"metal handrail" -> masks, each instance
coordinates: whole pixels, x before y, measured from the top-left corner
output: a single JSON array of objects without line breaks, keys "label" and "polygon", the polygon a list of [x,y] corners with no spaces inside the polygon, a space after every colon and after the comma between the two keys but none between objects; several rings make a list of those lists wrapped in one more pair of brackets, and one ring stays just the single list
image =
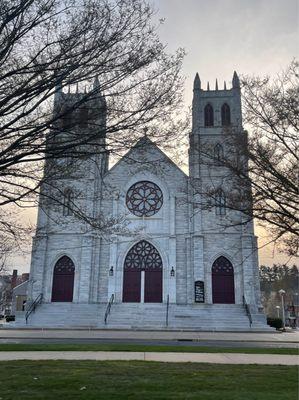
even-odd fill
[{"label": "metal handrail", "polygon": [[25,316],[26,324],[27,324],[29,316],[34,312],[35,312],[36,308],[42,303],[43,295],[41,292],[37,297],[31,304],[26,312]]},{"label": "metal handrail", "polygon": [[112,294],[108,303],[107,306],[104,319],[105,325],[107,324],[107,320],[108,316],[109,315],[111,311],[111,307],[114,301],[114,294]]},{"label": "metal handrail", "polygon": [[168,327],[169,312],[169,293],[167,296],[167,300],[166,315],[166,327]]},{"label": "metal handrail", "polygon": [[243,305],[245,309],[246,313],[246,314],[249,320],[250,327],[251,329],[252,323],[252,318],[249,305],[247,303],[244,294],[243,297]]}]

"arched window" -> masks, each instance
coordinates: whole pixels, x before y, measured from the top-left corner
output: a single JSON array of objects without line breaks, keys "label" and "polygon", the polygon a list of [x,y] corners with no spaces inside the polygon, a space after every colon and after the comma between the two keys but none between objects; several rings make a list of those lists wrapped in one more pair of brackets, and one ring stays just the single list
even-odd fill
[{"label": "arched window", "polygon": [[205,126],[208,127],[214,126],[214,117],[213,108],[210,103],[205,106],[204,113],[204,118]]},{"label": "arched window", "polygon": [[72,212],[74,201],[74,197],[73,193],[71,189],[67,189],[64,191],[63,208],[63,215],[65,216],[69,216],[73,214],[73,210]]},{"label": "arched window", "polygon": [[221,112],[221,116],[222,126],[229,126],[231,123],[230,107],[229,106],[227,103],[225,103],[222,105]]},{"label": "arched window", "polygon": [[85,107],[79,109],[79,127],[83,128],[87,126],[88,122],[88,109]]},{"label": "arched window", "polygon": [[214,148],[214,160],[217,161],[222,161],[224,157],[224,155],[223,146],[219,143],[217,143]]},{"label": "arched window", "polygon": [[225,215],[226,213],[226,197],[224,192],[222,189],[218,189],[218,190],[215,195],[215,201],[216,211],[216,215]]},{"label": "arched window", "polygon": [[66,107],[64,107],[61,111],[62,116],[61,118],[62,126],[62,130],[66,130],[66,131],[70,129],[71,128],[72,120],[72,114],[70,110]]}]

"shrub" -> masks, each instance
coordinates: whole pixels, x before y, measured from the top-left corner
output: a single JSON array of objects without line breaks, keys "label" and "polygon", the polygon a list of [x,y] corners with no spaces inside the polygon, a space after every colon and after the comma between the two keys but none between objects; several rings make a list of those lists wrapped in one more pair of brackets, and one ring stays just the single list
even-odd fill
[{"label": "shrub", "polygon": [[10,316],[6,316],[5,320],[6,318],[6,322],[10,322],[15,321],[15,316],[13,315],[8,315]]},{"label": "shrub", "polygon": [[282,319],[280,318],[272,318],[268,317],[267,319],[267,323],[268,325],[277,329],[278,329],[282,328],[283,324],[282,323]]}]

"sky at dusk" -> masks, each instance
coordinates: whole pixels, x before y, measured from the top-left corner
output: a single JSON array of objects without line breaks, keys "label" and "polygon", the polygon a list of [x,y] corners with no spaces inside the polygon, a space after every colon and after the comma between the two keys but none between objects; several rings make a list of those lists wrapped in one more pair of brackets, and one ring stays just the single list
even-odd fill
[{"label": "sky at dusk", "polygon": [[157,10],[157,18],[165,18],[165,22],[160,29],[160,36],[163,42],[168,44],[170,51],[174,51],[177,47],[184,47],[187,53],[182,71],[186,77],[186,102],[191,103],[192,95],[192,84],[195,73],[199,73],[204,89],[208,80],[213,89],[218,77],[219,88],[223,88],[223,81],[231,82],[234,69],[240,74],[274,75],[282,69],[294,58],[298,56],[298,4],[298,0],[198,0],[152,0],[152,3]]},{"label": "sky at dusk", "polygon": [[[209,83],[212,90],[215,86],[215,81],[217,77],[220,90],[225,79],[229,88],[234,69],[241,75],[269,75],[273,76],[288,65],[291,60],[298,57],[298,0],[168,0],[150,0],[157,11],[155,20],[166,18],[159,30],[159,34],[162,42],[167,43],[170,53],[179,47],[184,47],[187,53],[183,67],[183,74],[186,78],[185,91],[186,107],[191,106],[193,81],[196,71],[200,76],[203,88]],[[275,261],[285,261],[279,256],[270,248],[260,250],[260,262],[270,265]],[[29,254],[25,257],[17,257],[12,260],[10,266],[24,272],[29,270],[30,258]],[[26,217],[35,223],[35,212],[30,212]]]}]

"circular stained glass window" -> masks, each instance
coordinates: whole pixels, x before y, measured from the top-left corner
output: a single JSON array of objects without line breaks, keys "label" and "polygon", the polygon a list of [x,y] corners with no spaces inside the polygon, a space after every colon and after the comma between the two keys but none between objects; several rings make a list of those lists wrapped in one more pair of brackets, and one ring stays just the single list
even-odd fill
[{"label": "circular stained glass window", "polygon": [[139,217],[145,216],[148,217],[152,216],[158,212],[161,208],[163,204],[163,195],[161,190],[155,183],[147,181],[142,181],[136,183],[130,187],[127,193],[126,198],[126,203],[129,210],[135,215]]}]

